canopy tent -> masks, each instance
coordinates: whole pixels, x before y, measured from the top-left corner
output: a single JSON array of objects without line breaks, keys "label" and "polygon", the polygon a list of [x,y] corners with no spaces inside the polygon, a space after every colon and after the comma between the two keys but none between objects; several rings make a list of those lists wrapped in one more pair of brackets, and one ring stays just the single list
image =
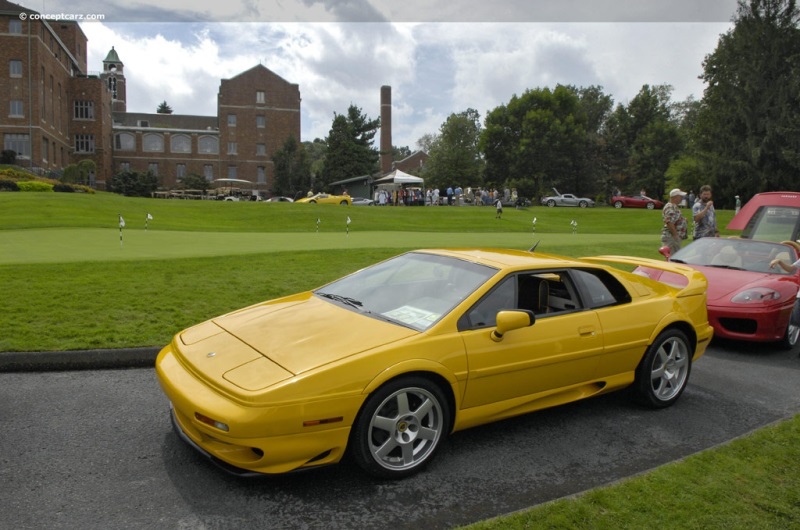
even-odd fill
[{"label": "canopy tent", "polygon": [[422,186],[424,182],[424,179],[406,173],[399,170],[394,170],[389,174],[374,181],[373,184],[377,185],[388,184],[408,184]]}]

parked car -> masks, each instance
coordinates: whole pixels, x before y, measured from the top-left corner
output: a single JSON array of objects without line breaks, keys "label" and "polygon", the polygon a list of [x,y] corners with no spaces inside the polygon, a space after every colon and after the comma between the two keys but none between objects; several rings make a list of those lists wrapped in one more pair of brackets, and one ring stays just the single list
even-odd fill
[{"label": "parked car", "polygon": [[743,238],[767,240],[772,241],[800,241],[800,192],[780,192],[761,193],[753,196],[741,209],[728,224],[726,228],[730,230],[741,230]]},{"label": "parked car", "polygon": [[352,200],[352,205],[371,206],[375,205],[374,204],[374,200],[366,198],[360,197],[353,197]]},{"label": "parked car", "polygon": [[[782,243],[736,238],[700,238],[669,257],[671,262],[686,265],[703,273],[708,281],[708,317],[717,337],[754,342],[775,342],[789,350],[796,345],[800,336],[800,327],[790,324],[790,317],[800,285],[800,270],[789,274],[780,267],[770,268],[770,262],[777,258],[793,264],[798,258],[799,244],[790,241]],[[677,286],[685,284],[685,277],[669,271],[640,266],[637,271],[653,279]]]},{"label": "parked car", "polygon": [[[241,474],[273,474],[337,463],[348,452],[363,470],[378,477],[399,478],[416,473],[430,462],[449,433],[628,387],[639,401],[654,409],[673,405],[686,387],[692,365],[704,352],[713,334],[706,315],[706,281],[702,274],[685,266],[662,261],[607,257],[575,259],[515,250],[418,250],[397,256],[310,291],[264,302],[209,320],[179,333],[159,354],[155,365],[158,379],[171,404],[170,413],[177,435],[226,471]],[[685,287],[673,288],[608,264],[614,260],[662,269],[686,277]]]},{"label": "parked car", "polygon": [[309,197],[305,197],[295,201],[295,203],[326,204],[332,204],[351,205],[351,197],[347,195],[333,195],[325,193],[319,193]]},{"label": "parked car", "polygon": [[555,195],[542,198],[541,203],[549,207],[562,206],[568,206],[585,208],[588,207],[594,207],[595,203],[593,199],[582,197],[578,197],[572,194],[560,194],[557,189],[553,188]]},{"label": "parked car", "polygon": [[655,209],[662,209],[665,203],[663,201],[651,198],[644,195],[638,195],[636,196],[618,196],[612,197],[612,205],[616,208],[644,208],[652,210]]},{"label": "parked car", "polygon": [[294,202],[293,198],[282,196],[273,196],[266,200],[266,202]]}]

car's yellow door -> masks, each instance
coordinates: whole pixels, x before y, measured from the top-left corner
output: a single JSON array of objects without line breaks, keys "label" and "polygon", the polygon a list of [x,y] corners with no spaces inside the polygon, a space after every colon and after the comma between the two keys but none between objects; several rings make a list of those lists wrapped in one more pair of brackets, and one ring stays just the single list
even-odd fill
[{"label": "car's yellow door", "polygon": [[468,408],[525,396],[552,389],[578,384],[593,378],[603,351],[603,340],[601,327],[595,311],[580,311],[541,317],[530,327],[509,331],[498,343],[491,338],[492,327],[462,332],[469,363],[469,373],[462,407]]}]

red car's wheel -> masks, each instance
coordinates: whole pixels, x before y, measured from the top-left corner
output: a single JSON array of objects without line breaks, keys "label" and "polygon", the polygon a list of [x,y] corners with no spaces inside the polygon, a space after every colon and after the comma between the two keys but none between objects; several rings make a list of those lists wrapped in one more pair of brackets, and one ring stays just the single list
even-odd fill
[{"label": "red car's wheel", "polygon": [[615,201],[614,203],[614,207],[618,209],[622,208],[623,206],[623,205],[622,201]]},{"label": "red car's wheel", "polygon": [[653,210],[655,207],[655,203],[651,202],[648,202],[646,206],[647,209],[649,210]]}]

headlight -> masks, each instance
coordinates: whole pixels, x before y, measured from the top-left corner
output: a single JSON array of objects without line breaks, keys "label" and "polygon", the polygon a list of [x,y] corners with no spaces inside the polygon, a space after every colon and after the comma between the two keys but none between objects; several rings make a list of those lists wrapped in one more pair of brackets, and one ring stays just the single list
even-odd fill
[{"label": "headlight", "polygon": [[780,293],[772,289],[764,288],[753,288],[741,292],[735,295],[731,300],[734,303],[743,303],[741,304],[753,303],[768,302],[778,300],[780,299]]}]

